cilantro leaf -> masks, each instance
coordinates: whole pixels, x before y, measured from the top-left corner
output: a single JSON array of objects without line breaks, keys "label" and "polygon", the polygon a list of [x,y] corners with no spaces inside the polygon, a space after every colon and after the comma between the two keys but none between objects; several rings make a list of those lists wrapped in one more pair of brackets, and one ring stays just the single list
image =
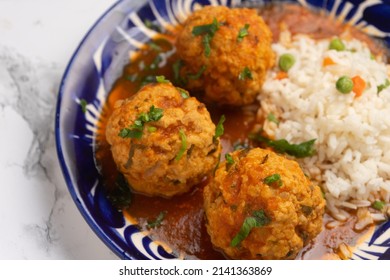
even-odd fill
[{"label": "cilantro leaf", "polygon": [[226,166],[226,171],[228,171],[229,170],[231,166],[235,164],[235,162],[233,158],[230,154],[225,154]]},{"label": "cilantro leaf", "polygon": [[212,23],[204,25],[196,26],[193,28],[192,33],[194,36],[198,36],[202,35],[209,34],[213,36],[215,33],[219,28],[221,24],[218,22],[216,18],[214,18]]},{"label": "cilantro leaf", "polygon": [[155,31],[160,33],[162,32],[161,27],[150,20],[149,19],[145,19],[144,21],[144,25],[148,28]]},{"label": "cilantro leaf", "polygon": [[147,113],[143,112],[144,113],[139,114],[138,118],[133,122],[135,123],[128,128],[125,128],[121,129],[118,135],[119,137],[124,138],[128,138],[141,139],[143,135],[143,131],[144,127],[145,124],[151,122],[155,122],[159,120],[163,117],[163,109],[157,108],[153,105],[152,105]]},{"label": "cilantro leaf", "polygon": [[143,134],[142,131],[134,129],[124,128],[125,129],[121,129],[120,133],[118,135],[122,138],[128,138],[141,139]]},{"label": "cilantro leaf", "polygon": [[156,52],[158,52],[158,53],[162,51],[162,47],[157,44],[156,42],[152,41],[148,43],[148,46],[153,50]]},{"label": "cilantro leaf", "polygon": [[270,186],[278,186],[278,187],[282,186],[283,182],[282,182],[280,174],[272,174],[274,175],[267,176],[263,181],[264,183]]},{"label": "cilantro leaf", "polygon": [[122,174],[119,174],[116,179],[115,184],[113,190],[109,191],[107,195],[107,198],[112,205],[119,210],[122,210],[123,208],[127,208],[130,204],[132,200],[132,196],[129,185],[128,184],[126,180]]},{"label": "cilantro leaf", "polygon": [[235,247],[240,244],[243,240],[247,238],[253,228],[265,226],[271,222],[271,219],[265,214],[264,210],[258,210],[253,212],[251,217],[247,217],[244,221],[239,231],[234,237],[231,242],[230,246]]},{"label": "cilantro leaf", "polygon": [[205,51],[205,57],[209,57],[211,53],[211,42],[216,32],[219,28],[221,24],[218,22],[216,18],[214,18],[212,23],[204,25],[196,26],[193,28],[192,33],[195,36],[203,36],[202,41]]},{"label": "cilantro leaf", "polygon": [[167,211],[163,211],[159,213],[159,214],[154,221],[148,221],[147,226],[150,230],[150,228],[154,228],[159,227],[162,223],[167,213]]},{"label": "cilantro leaf", "polygon": [[174,82],[177,85],[182,86],[188,83],[187,78],[181,76],[180,73],[181,70],[184,65],[184,63],[183,61],[179,59],[180,60],[175,61],[172,65],[173,76]]},{"label": "cilantro leaf", "polygon": [[160,76],[156,76],[156,81],[159,83],[169,83],[170,81],[165,78],[166,77],[162,75]]},{"label": "cilantro leaf", "polygon": [[192,80],[196,80],[200,78],[203,74],[207,68],[207,66],[203,65],[197,73],[193,74],[187,74],[187,78]]},{"label": "cilantro leaf", "polygon": [[384,83],[384,84],[379,85],[377,88],[377,92],[378,94],[385,89],[390,86],[390,80],[388,79],[386,79]]},{"label": "cilantro leaf", "polygon": [[244,37],[248,36],[249,34],[248,30],[250,26],[249,24],[245,24],[245,26],[239,30],[238,36],[237,37],[237,41],[240,42],[242,41]]},{"label": "cilantro leaf", "polygon": [[79,102],[79,104],[83,113],[85,114],[87,111],[87,106],[88,104],[86,100],[85,99],[81,99]]},{"label": "cilantro leaf", "polygon": [[220,118],[220,119],[217,125],[215,130],[214,141],[218,138],[224,134],[224,128],[223,123],[224,123],[226,119],[224,115],[223,114]]},{"label": "cilantro leaf", "polygon": [[206,57],[209,57],[211,53],[211,47],[210,43],[212,39],[211,35],[209,34],[207,34],[203,37],[202,42],[204,46],[205,54]]},{"label": "cilantro leaf", "polygon": [[240,80],[253,79],[252,73],[248,67],[245,67],[239,75],[238,79]]},{"label": "cilantro leaf", "polygon": [[280,122],[279,121],[273,113],[269,113],[267,117],[267,120],[276,124],[279,125]]},{"label": "cilantro leaf", "polygon": [[156,121],[160,120],[163,116],[163,109],[157,108],[153,105],[152,105],[150,109],[148,114],[150,119],[150,121]]},{"label": "cilantro leaf", "polygon": [[[161,56],[159,55],[158,54],[149,66],[148,65],[149,69],[153,70],[158,69],[160,64],[163,60]],[[162,77],[164,77],[163,75]]]},{"label": "cilantro leaf", "polygon": [[230,154],[225,154],[225,158],[227,163],[230,164],[234,164],[235,162],[233,158]]},{"label": "cilantro leaf", "polygon": [[147,75],[149,76],[144,76],[141,81],[140,84],[140,88],[144,87],[146,85],[151,83],[155,83],[156,81],[156,77],[152,75]]},{"label": "cilantro leaf", "polygon": [[176,161],[179,161],[181,159],[185,152],[187,148],[187,139],[185,133],[183,129],[180,129],[179,133],[181,140],[181,147],[178,153],[175,158]]},{"label": "cilantro leaf", "polygon": [[183,99],[186,99],[190,97],[189,93],[185,90],[178,87],[175,88],[179,91],[179,92]]},{"label": "cilantro leaf", "polygon": [[147,127],[148,132],[152,133],[158,130],[157,129],[157,128],[153,126],[148,126],[150,127]]},{"label": "cilantro leaf", "polygon": [[290,144],[287,140],[283,139],[277,140],[271,140],[258,134],[254,135],[250,135],[249,138],[256,141],[264,143],[268,146],[272,148],[277,152],[281,153],[285,153],[295,157],[300,158],[308,157],[314,155],[316,151],[314,147],[315,139],[310,140],[299,144]]}]

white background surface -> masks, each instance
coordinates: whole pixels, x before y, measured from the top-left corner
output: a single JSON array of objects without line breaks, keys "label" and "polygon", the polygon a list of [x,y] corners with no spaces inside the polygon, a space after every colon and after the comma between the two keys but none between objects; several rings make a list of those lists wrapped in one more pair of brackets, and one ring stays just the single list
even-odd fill
[{"label": "white background surface", "polygon": [[88,226],[77,209],[69,194],[57,159],[54,135],[54,114],[59,83],[67,64],[82,38],[93,24],[115,1],[111,0],[0,0],[0,259],[16,260],[21,259],[118,259],[115,255],[104,245]]}]

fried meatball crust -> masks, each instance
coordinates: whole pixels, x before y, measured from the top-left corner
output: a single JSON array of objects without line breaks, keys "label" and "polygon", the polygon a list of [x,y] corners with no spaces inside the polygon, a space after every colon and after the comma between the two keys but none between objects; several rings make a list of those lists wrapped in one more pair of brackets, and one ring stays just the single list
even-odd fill
[{"label": "fried meatball crust", "polygon": [[[189,78],[186,86],[189,90],[204,91],[205,99],[222,104],[239,106],[253,103],[260,90],[265,79],[267,70],[274,65],[275,56],[271,48],[272,38],[272,33],[263,20],[254,9],[238,8],[231,9],[223,6],[207,6],[202,9],[194,12],[185,22],[182,29],[178,34],[176,46],[178,55],[184,63],[180,74],[185,77],[204,72],[199,79]],[[207,58],[205,51],[204,34],[194,36],[193,31],[195,27],[212,24],[215,19],[218,23],[219,27],[210,40],[210,54]],[[245,32],[245,28],[248,34],[239,36],[240,32]]]},{"label": "fried meatball crust", "polygon": [[[250,150],[242,150],[236,151],[231,154],[234,163],[221,163],[215,174],[215,176],[204,189],[204,206],[207,223],[207,230],[215,247],[223,252],[228,257],[234,259],[293,259],[308,242],[319,234],[322,229],[322,220],[325,204],[320,188],[312,184],[302,171],[297,162],[288,159],[269,150],[257,148]],[[269,223],[259,227],[252,228],[248,236],[236,246],[232,246],[232,240],[240,230],[246,218],[253,216],[254,211],[263,211],[269,220]],[[269,178],[276,174],[280,175],[280,180],[270,182]]]},{"label": "fried meatball crust", "polygon": [[[142,88],[138,93],[126,100],[119,102],[109,119],[106,131],[106,138],[111,147],[113,158],[119,170],[125,177],[128,182],[135,191],[152,196],[169,197],[189,191],[193,186],[201,182],[214,168],[218,162],[221,147],[218,139],[214,139],[215,127],[205,106],[193,97],[186,98],[186,96],[181,94],[182,89],[176,88],[170,83],[158,83],[148,85]],[[122,129],[133,127],[139,117],[150,112],[152,105],[155,109],[162,109],[162,117],[158,120],[144,123],[141,139],[120,136]]]}]

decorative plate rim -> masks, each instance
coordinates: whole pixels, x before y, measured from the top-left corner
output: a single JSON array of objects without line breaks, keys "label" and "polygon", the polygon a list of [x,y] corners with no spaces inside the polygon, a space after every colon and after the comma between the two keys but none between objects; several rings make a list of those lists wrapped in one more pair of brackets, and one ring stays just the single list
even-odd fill
[{"label": "decorative plate rim", "polygon": [[74,184],[71,178],[70,172],[65,161],[61,139],[60,120],[60,110],[63,99],[65,82],[74,63],[79,53],[81,48],[95,29],[102,21],[112,11],[125,0],[118,0],[103,12],[88,30],[74,51],[68,63],[62,76],[58,92],[55,117],[55,135],[57,155],[67,187],[73,200],[84,219],[97,236],[103,241],[105,245],[113,251],[116,255],[122,259],[126,259],[126,254],[113,242],[110,239],[103,231],[99,230],[100,228],[97,222],[93,219],[82,205]]}]

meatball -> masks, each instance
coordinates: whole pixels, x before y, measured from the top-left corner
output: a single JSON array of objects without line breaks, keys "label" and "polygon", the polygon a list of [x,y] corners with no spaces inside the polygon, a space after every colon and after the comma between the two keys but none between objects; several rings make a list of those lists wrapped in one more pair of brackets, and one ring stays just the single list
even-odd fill
[{"label": "meatball", "polygon": [[288,159],[269,150],[256,148],[251,150],[241,150],[233,152],[217,169],[214,179],[204,188],[204,205],[207,223],[207,230],[215,247],[223,251],[227,257],[234,259],[293,259],[304,246],[322,230],[322,220],[325,204],[320,188],[311,184],[310,180],[304,175],[297,162]]},{"label": "meatball", "polygon": [[215,138],[215,127],[205,106],[193,97],[189,97],[188,93],[179,88],[174,87],[171,83],[158,83],[148,85],[142,88],[137,94],[126,100],[119,102],[108,122],[106,133],[106,138],[111,147],[113,158],[118,168],[135,191],[152,196],[169,197],[186,192],[199,183],[214,169],[218,161],[221,148],[219,140]]},{"label": "meatball", "polygon": [[238,106],[253,103],[260,90],[265,79],[266,73],[274,64],[275,56],[271,48],[272,36],[271,31],[254,9],[238,8],[232,9],[222,6],[206,6],[206,7],[190,15],[178,35],[176,44],[178,57],[184,62],[180,73],[187,83],[186,88],[196,91],[204,91],[204,99],[222,104]]}]

